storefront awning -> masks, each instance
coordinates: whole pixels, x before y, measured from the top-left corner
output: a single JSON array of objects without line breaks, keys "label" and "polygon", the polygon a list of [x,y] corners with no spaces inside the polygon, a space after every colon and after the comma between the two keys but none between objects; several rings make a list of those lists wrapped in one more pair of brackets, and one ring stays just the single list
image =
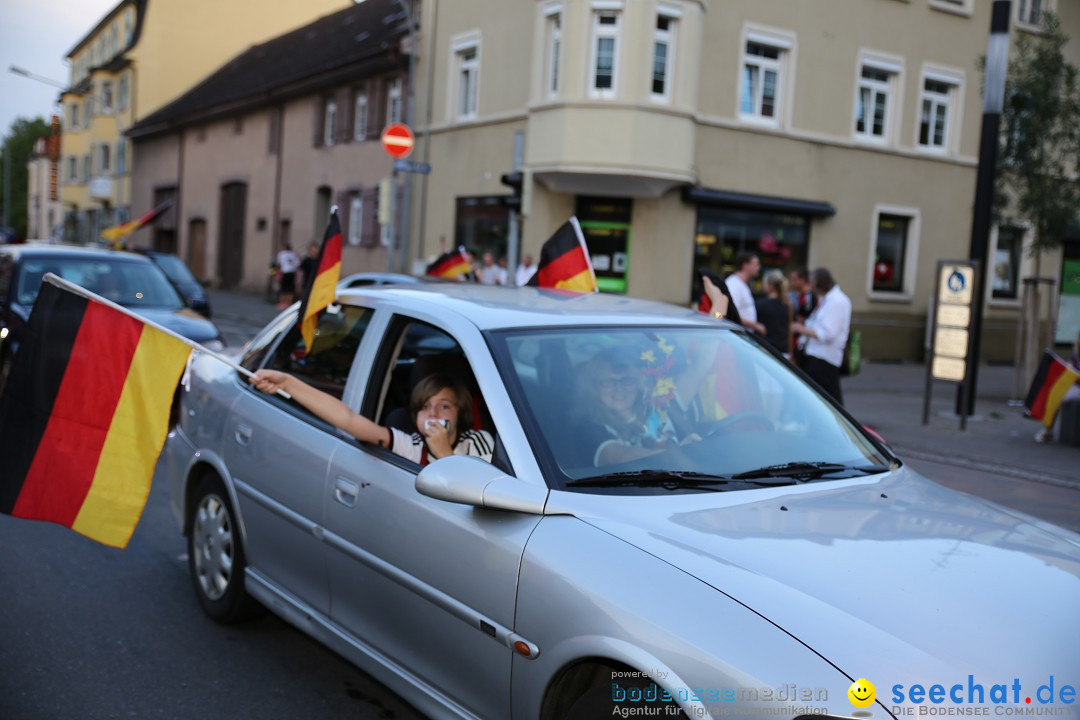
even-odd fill
[{"label": "storefront awning", "polygon": [[816,217],[828,217],[836,214],[835,206],[824,202],[743,193],[691,186],[686,186],[683,190],[683,199],[687,202],[786,213]]}]

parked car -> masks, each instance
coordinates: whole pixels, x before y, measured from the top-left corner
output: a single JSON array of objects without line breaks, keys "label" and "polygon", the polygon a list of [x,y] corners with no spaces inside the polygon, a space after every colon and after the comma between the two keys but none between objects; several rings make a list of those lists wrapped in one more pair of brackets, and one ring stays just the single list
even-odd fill
[{"label": "parked car", "polygon": [[439,278],[413,276],[401,273],[381,272],[357,272],[340,279],[338,286],[339,290],[371,286],[410,284],[418,284],[428,282],[441,282]]},{"label": "parked car", "polygon": [[208,296],[205,289],[188,267],[179,257],[174,254],[145,249],[135,249],[134,252],[147,256],[161,269],[183,299],[187,306],[207,318],[211,318],[211,310]]},{"label": "parked car", "polygon": [[218,328],[206,318],[189,310],[161,270],[148,259],[136,254],[93,248],[43,244],[21,244],[0,247],[0,392],[3,387],[14,355],[18,349],[43,276],[51,272],[130,309],[163,326],[216,351],[224,348]]},{"label": "parked car", "polygon": [[[1020,713],[1038,685],[1074,683],[1080,666],[1080,536],[923,479],[782,359],[735,326],[682,308],[623,297],[445,283],[344,291],[320,321],[314,348],[303,347],[293,308],[280,314],[244,348],[242,366],[283,370],[342,399],[348,406],[384,425],[394,423],[419,378],[442,371],[473,390],[474,423],[494,436],[492,460],[451,455],[422,467],[381,447],[348,438],[292,400],[257,391],[237,372],[208,357],[198,359],[159,467],[170,486],[172,512],[186,537],[195,597],[211,618],[235,622],[261,604],[357,664],[434,718],[590,718],[646,714],[672,716],[851,714],[856,706],[867,716],[916,715],[931,685],[963,688],[946,703],[990,704],[992,685],[1017,682]],[[979,699],[965,700],[978,683]]]}]

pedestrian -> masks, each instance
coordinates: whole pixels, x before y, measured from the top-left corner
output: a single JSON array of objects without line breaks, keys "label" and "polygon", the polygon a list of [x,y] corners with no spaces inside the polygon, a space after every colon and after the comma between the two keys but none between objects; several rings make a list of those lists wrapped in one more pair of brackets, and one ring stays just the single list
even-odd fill
[{"label": "pedestrian", "polygon": [[532,277],[537,272],[537,267],[531,254],[525,254],[522,261],[517,268],[515,274],[515,286],[525,286]]},{"label": "pedestrian", "polygon": [[851,313],[851,302],[836,283],[830,271],[825,268],[817,268],[812,272],[810,280],[816,299],[816,306],[807,321],[792,323],[791,331],[801,336],[799,344],[804,344],[805,359],[803,369],[822,389],[842,405],[843,401],[840,383],[840,370],[850,329]]},{"label": "pedestrian", "polygon": [[300,258],[292,249],[289,243],[285,243],[282,249],[277,256],[277,265],[281,274],[279,292],[279,307],[286,307],[292,304],[295,296],[295,289],[296,273],[300,266]]},{"label": "pedestrian", "polygon": [[482,256],[482,264],[476,271],[477,276],[480,283],[486,285],[505,285],[507,281],[506,273],[506,269],[499,266],[495,261],[493,253],[489,252],[484,252]]},{"label": "pedestrian", "polygon": [[[805,323],[813,311],[815,304],[815,300],[809,280],[809,270],[804,267],[798,267],[791,272],[790,291],[794,322]],[[805,355],[799,344],[793,339],[793,360],[798,367],[803,367]]]},{"label": "pedestrian", "polygon": [[761,262],[755,253],[743,252],[735,257],[735,272],[728,275],[725,281],[738,312],[741,321],[744,326],[762,335],[766,332],[765,326],[758,322],[754,298],[749,283],[761,273]]},{"label": "pedestrian", "polygon": [[771,270],[766,274],[764,282],[767,297],[757,300],[756,307],[757,317],[765,328],[765,341],[789,360],[792,354],[792,344],[791,326],[793,319],[793,312],[789,297],[787,281],[780,270]]},{"label": "pedestrian", "polygon": [[310,286],[316,274],[320,245],[314,241],[308,244],[307,253],[300,263],[299,267],[301,275],[301,287],[306,288]]}]

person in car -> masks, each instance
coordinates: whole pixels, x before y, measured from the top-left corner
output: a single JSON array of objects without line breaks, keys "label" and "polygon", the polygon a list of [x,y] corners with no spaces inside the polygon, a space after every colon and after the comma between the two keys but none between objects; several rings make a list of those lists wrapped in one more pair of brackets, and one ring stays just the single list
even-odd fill
[{"label": "person in car", "polygon": [[309,385],[296,377],[280,371],[262,369],[257,371],[251,382],[257,389],[271,394],[283,389],[297,402],[320,418],[362,441],[390,448],[392,452],[423,466],[434,460],[451,455],[466,455],[479,457],[490,462],[494,447],[493,437],[487,431],[472,429],[472,399],[468,390],[462,383],[447,375],[436,374],[425,377],[414,387],[410,400],[410,412],[419,431],[411,435],[399,429],[383,426],[357,413],[336,398]]}]

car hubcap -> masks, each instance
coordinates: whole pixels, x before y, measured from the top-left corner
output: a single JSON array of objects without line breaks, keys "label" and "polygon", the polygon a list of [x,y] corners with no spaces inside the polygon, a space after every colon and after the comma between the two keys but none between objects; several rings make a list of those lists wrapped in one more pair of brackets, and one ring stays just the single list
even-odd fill
[{"label": "car hubcap", "polygon": [[209,495],[203,498],[197,509],[192,530],[192,550],[198,583],[206,597],[211,600],[218,600],[227,592],[231,580],[234,556],[234,550],[231,520],[224,504],[217,495]]}]

